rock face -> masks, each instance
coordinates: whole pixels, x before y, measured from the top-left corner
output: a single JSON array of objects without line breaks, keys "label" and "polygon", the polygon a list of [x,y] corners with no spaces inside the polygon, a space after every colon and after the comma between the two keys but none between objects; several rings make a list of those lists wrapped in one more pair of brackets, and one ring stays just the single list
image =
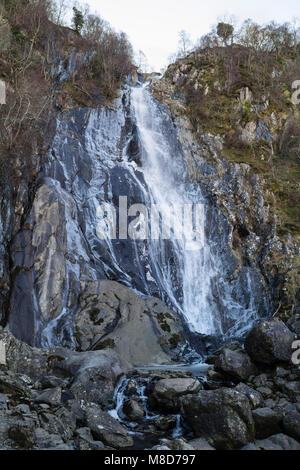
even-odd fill
[{"label": "rock face", "polygon": [[290,362],[293,350],[292,349],[292,344],[294,340],[294,335],[282,321],[271,321],[269,322],[264,322],[255,327],[248,335],[245,342],[245,349],[253,360],[260,363],[271,364],[280,361]]},{"label": "rock face", "polygon": [[[47,347],[62,346],[86,350],[105,335],[101,327],[97,304],[104,305],[100,281],[115,280],[151,298],[158,298],[177,308],[174,296],[182,304],[184,281],[176,250],[170,243],[166,243],[155,262],[153,247],[147,239],[138,243],[129,239],[107,239],[101,224],[101,208],[112,206],[118,211],[119,197],[127,196],[128,206],[138,203],[151,204],[150,191],[146,183],[143,168],[130,161],[140,155],[140,144],[131,102],[130,90],[125,87],[113,109],[74,109],[58,117],[56,132],[48,155],[43,164],[21,227],[10,246],[12,279],[9,326],[14,335],[32,345]],[[251,176],[248,166],[226,165],[220,156],[223,145],[211,136],[206,136],[207,151],[197,145],[185,120],[173,124],[172,117],[165,107],[153,102],[151,112],[155,111],[163,123],[163,135],[171,155],[175,154],[174,169],[179,184],[187,184],[201,193],[205,203],[205,237],[214,248],[218,273],[211,281],[211,292],[218,292],[218,303],[210,296],[217,319],[215,327],[231,336],[243,334],[257,318],[265,317],[271,308],[270,287],[266,285],[260,264],[253,254],[259,251],[262,241],[246,228],[246,215],[242,215],[249,205],[249,193],[253,196],[260,219],[258,225],[271,229],[257,179]],[[157,301],[150,300],[144,310],[154,312],[153,318],[159,318],[159,334],[163,333],[163,340],[176,345],[179,341],[176,321],[168,321],[170,311]],[[240,212],[242,220],[235,221],[236,214],[227,210],[234,205],[237,191],[244,207]],[[222,167],[217,169],[211,165],[211,151]],[[231,199],[217,203],[213,195],[221,194]],[[165,286],[169,271],[175,279],[167,280],[173,290],[171,294]],[[234,237],[240,240],[241,249],[236,249],[233,242]],[[106,336],[107,345],[112,345],[115,338]],[[131,321],[126,333],[133,334]],[[90,293],[100,298],[92,300],[88,298]],[[115,288],[111,285],[109,296]],[[167,332],[170,326],[174,334]],[[245,254],[241,248],[245,243]],[[160,273],[163,265],[164,275]],[[222,293],[226,294],[224,303]],[[92,313],[85,312],[94,308]]]},{"label": "rock face", "polygon": [[[232,227],[230,243],[237,258],[237,270],[232,277],[236,279],[244,268],[255,285],[263,292],[267,300],[272,298],[275,308],[271,301],[265,311],[269,314],[277,309],[279,302],[289,311],[291,305],[299,306],[299,262],[300,252],[297,240],[293,241],[291,236],[279,237],[276,232],[277,219],[273,211],[275,197],[270,190],[265,190],[263,176],[257,174],[252,158],[248,160],[243,151],[241,157],[236,155],[234,142],[227,142],[228,133],[247,143],[254,142],[259,146],[261,142],[271,143],[274,139],[279,141],[293,118],[281,121],[280,108],[275,111],[270,106],[270,101],[263,95],[254,97],[252,91],[245,87],[239,89],[239,101],[232,97],[228,113],[223,105],[227,95],[227,81],[223,81],[222,75],[215,57],[214,49],[208,48],[196,52],[183,59],[179,59],[168,67],[167,71],[162,79],[152,81],[151,89],[155,97],[167,106],[172,115],[178,131],[178,136],[187,159],[189,171],[197,182],[201,181]],[[210,109],[216,109],[216,96],[222,96],[219,106],[219,118],[208,123],[201,113],[197,114],[194,98],[190,100],[195,111],[189,105],[189,98],[185,100],[191,89],[197,97],[197,93],[203,94],[203,102]],[[242,117],[246,105],[257,115],[254,120],[251,112],[246,123]],[[260,164],[264,157],[258,151],[254,158]],[[256,305],[261,294],[257,293],[253,298]],[[273,286],[273,290],[268,292],[267,285]],[[264,272],[264,281],[259,275]],[[262,119],[261,113],[263,109],[265,114]],[[262,282],[259,288],[259,277]]]},{"label": "rock face", "polygon": [[207,438],[213,445],[217,449],[236,449],[241,447],[254,439],[254,424],[248,399],[245,395],[233,390],[223,388],[215,391],[203,391],[193,396],[189,396],[182,399],[182,409],[184,417],[198,436]]}]

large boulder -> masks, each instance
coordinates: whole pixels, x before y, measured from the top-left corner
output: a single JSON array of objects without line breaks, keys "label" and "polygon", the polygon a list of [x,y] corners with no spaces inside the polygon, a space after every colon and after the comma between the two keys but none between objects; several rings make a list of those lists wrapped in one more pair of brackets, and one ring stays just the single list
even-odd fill
[{"label": "large boulder", "polygon": [[100,350],[108,348],[117,352],[124,362],[133,367],[169,363],[172,357],[176,358],[184,342],[183,328],[179,317],[170,310],[161,300],[153,298],[147,299],[142,298],[126,287],[116,282],[110,281],[89,281],[82,284],[82,291],[78,308],[75,315],[75,334],[80,350]]},{"label": "large boulder", "polygon": [[120,377],[128,370],[127,367],[116,352],[110,349],[105,350],[91,351],[82,353],[78,352],[62,350],[62,354],[64,355],[64,359],[59,361],[55,366],[54,371],[57,374],[62,374],[71,378],[72,382],[69,390],[77,400],[91,401],[98,404],[105,406],[112,403],[115,387]]},{"label": "large boulder", "polygon": [[94,405],[89,405],[86,410],[86,422],[87,426],[91,431],[93,435],[101,441],[110,446],[114,448],[120,448],[129,447],[133,446],[133,440],[129,434],[123,426],[116,420],[107,413],[101,410],[98,406]]},{"label": "large boulder", "polygon": [[175,378],[171,379],[164,379],[160,380],[156,383],[154,388],[152,397],[157,406],[164,409],[172,411],[177,411],[180,407],[180,398],[185,395],[198,393],[201,388],[201,385],[199,381],[193,378]]},{"label": "large boulder", "polygon": [[291,361],[292,353],[292,344],[294,340],[294,335],[282,321],[274,320],[267,322],[263,322],[253,328],[247,337],[245,343],[245,348],[251,358],[258,363],[271,364],[279,361],[283,361],[287,362]]},{"label": "large boulder", "polygon": [[215,369],[227,374],[232,377],[236,379],[246,381],[250,376],[255,374],[256,368],[252,362],[248,354],[241,347],[233,348],[225,346],[220,352],[217,357],[215,363]]},{"label": "large boulder", "polygon": [[254,423],[248,398],[243,394],[231,389],[223,388],[218,390],[206,391],[201,391],[196,395],[192,395],[182,398],[182,414],[197,436],[204,437],[209,440],[216,449],[223,450],[238,449],[254,439]]}]

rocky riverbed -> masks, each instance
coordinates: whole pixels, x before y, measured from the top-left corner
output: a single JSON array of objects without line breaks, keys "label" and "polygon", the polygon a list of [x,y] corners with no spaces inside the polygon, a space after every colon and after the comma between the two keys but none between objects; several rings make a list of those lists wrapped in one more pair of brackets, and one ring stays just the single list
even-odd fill
[{"label": "rocky riverbed", "polygon": [[212,450],[216,449],[269,450],[300,450],[300,368],[291,362],[293,344],[299,333],[300,317],[295,315],[287,325],[276,319],[259,324],[247,336],[244,347],[239,343],[230,343],[206,357],[209,364],[207,373],[195,374],[187,370],[178,371],[170,359],[169,364],[160,369],[144,370],[123,363],[118,352],[111,349],[77,352],[60,347],[51,349],[37,349],[17,340],[5,329],[0,332],[0,343],[6,354],[1,356],[0,377],[0,449],[102,450],[113,449]]}]

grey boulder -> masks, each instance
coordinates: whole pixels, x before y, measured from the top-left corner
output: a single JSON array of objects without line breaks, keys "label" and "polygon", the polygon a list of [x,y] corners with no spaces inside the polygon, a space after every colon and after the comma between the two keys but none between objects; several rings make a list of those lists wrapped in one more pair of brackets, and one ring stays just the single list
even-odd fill
[{"label": "grey boulder", "polygon": [[294,335],[282,321],[273,320],[268,322],[263,322],[253,328],[247,337],[245,343],[245,348],[251,359],[259,363],[268,364],[272,364],[281,361],[290,362],[292,355],[292,344],[294,340]]},{"label": "grey boulder", "polygon": [[254,423],[248,398],[242,393],[226,388],[222,388],[218,390],[201,391],[196,395],[192,395],[182,398],[182,412],[185,419],[197,436],[206,438],[211,442],[216,449],[225,450],[238,449],[254,439]]}]

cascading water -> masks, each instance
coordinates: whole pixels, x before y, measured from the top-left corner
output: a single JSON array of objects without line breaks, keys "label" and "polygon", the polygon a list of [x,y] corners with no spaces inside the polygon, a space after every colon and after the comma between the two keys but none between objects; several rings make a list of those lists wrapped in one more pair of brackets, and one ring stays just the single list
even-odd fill
[{"label": "cascading water", "polygon": [[[231,329],[233,335],[241,335],[257,315],[251,292],[251,275],[247,274],[249,300],[246,305],[235,298],[232,286],[225,278],[220,258],[214,250],[214,241],[210,239],[206,225],[207,213],[210,209],[202,193],[200,185],[189,182],[188,173],[185,160],[180,147],[174,143],[176,137],[165,123],[166,115],[150,93],[147,84],[132,90],[132,106],[141,146],[141,156],[143,176],[148,188],[150,204],[157,206],[168,233],[172,233],[170,239],[150,240],[148,249],[155,278],[168,303],[183,315],[191,330],[204,334],[221,334]],[[197,207],[192,224],[185,219],[185,208]],[[177,237],[176,230],[182,228],[181,237]]]},{"label": "cascading water", "polygon": [[[191,179],[187,160],[168,109],[153,98],[147,84],[124,89],[115,109],[75,109],[60,116],[51,150],[40,175],[39,186],[27,224],[34,227],[31,243],[24,242],[29,233],[21,231],[15,239],[14,267],[20,266],[19,246],[25,246],[24,270],[16,269],[17,274],[11,298],[11,312],[22,312],[10,314],[10,328],[18,338],[41,347],[63,345],[73,348],[75,344],[73,324],[81,293],[81,282],[88,280],[116,280],[142,295],[161,298],[168,306],[182,316],[192,331],[209,335],[242,336],[256,319],[267,312],[262,276],[256,264],[239,266],[230,242],[232,227],[201,184]],[[120,237],[120,205],[125,197],[128,208],[128,232],[137,234],[142,218],[149,234],[141,238],[132,236]],[[117,237],[109,237],[103,227],[103,212],[115,209],[118,229]],[[29,273],[26,262],[36,268]],[[141,205],[148,211],[144,214]]]},{"label": "cascading water", "polygon": [[[179,148],[172,149],[162,131],[163,125],[158,108],[147,88],[147,84],[141,87],[137,87],[132,90],[132,104],[142,148],[142,164],[144,177],[150,192],[151,205],[158,207],[162,220],[166,227],[167,235],[172,234],[169,240],[152,241],[150,249],[150,256],[162,289],[168,296],[174,307],[181,312],[192,330],[207,334],[215,333],[219,327],[210,304],[210,291],[211,281],[216,275],[210,249],[204,238],[204,214],[203,207],[204,201],[200,188],[187,183],[188,178],[186,165]],[[196,235],[193,227],[184,216],[184,210],[191,207],[197,203]],[[172,269],[180,270],[180,278],[182,282],[180,299],[176,293],[178,286],[174,285],[176,279],[172,274]],[[168,254],[167,245],[172,244],[176,259],[172,266],[167,258]],[[175,229],[180,231],[180,237],[176,238]]]}]

